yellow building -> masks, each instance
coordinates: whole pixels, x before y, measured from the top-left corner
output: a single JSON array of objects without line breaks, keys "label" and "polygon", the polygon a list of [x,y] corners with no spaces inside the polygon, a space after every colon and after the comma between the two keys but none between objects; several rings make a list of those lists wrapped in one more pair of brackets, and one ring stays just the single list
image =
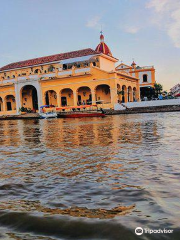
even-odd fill
[{"label": "yellow building", "polygon": [[155,70],[154,66],[142,66],[144,67],[137,66],[137,64],[133,61],[133,62],[130,66],[123,63],[122,63],[116,67],[116,71],[121,72],[125,72],[128,74],[137,78],[139,78],[140,88],[140,92],[141,98],[147,97],[145,96],[149,93],[151,92],[154,87],[155,82],[156,84],[155,75]]},{"label": "yellow building", "polygon": [[20,114],[19,109],[23,107],[34,112],[39,110],[40,106],[45,105],[54,105],[58,107],[65,106],[75,106],[83,104],[87,104],[96,103],[103,106],[103,108],[108,109],[113,108],[118,102],[139,101],[140,96],[139,94],[140,86],[138,77],[133,75],[116,69],[115,64],[119,61],[112,54],[110,50],[104,41],[104,37],[101,33],[99,46],[94,50],[89,48],[77,51],[53,55],[9,64],[1,68],[0,69],[0,115]]}]

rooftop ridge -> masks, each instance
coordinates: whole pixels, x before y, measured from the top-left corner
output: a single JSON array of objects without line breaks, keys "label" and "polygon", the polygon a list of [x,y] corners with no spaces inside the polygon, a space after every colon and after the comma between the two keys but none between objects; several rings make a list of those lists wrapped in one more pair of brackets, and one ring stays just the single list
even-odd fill
[{"label": "rooftop ridge", "polygon": [[11,70],[24,67],[30,67],[36,65],[44,64],[46,63],[58,61],[66,59],[79,57],[91,55],[95,54],[99,54],[98,52],[90,48],[85,48],[87,49],[84,49],[73,51],[62,53],[51,55],[46,56],[37,58],[34,58],[26,60],[15,62],[11,63],[0,68],[0,72],[1,71]]}]

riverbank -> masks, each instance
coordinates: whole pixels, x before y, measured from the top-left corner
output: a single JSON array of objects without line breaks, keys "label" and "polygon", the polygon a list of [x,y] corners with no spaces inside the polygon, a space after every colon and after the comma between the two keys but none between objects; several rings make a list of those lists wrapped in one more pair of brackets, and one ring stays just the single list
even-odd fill
[{"label": "riverbank", "polygon": [[[130,114],[147,113],[165,112],[180,112],[180,105],[170,105],[166,106],[155,106],[143,107],[129,108],[122,110],[115,110],[109,109],[111,110],[105,110],[106,115],[113,115]],[[0,116],[0,120],[10,120],[27,119],[40,119],[40,117],[38,113],[26,113],[28,114],[18,115],[12,115],[4,116],[6,115]]]},{"label": "riverbank", "polygon": [[173,105],[169,106],[170,105],[166,106],[155,106],[143,107],[129,108],[122,110],[106,110],[106,115],[110,115],[127,114],[133,114],[144,113],[148,113],[165,112],[176,112],[180,111],[180,105]]},{"label": "riverbank", "polygon": [[25,119],[39,119],[40,117],[38,113],[26,113],[28,114],[16,115],[4,115],[0,116],[0,120],[10,120]]}]

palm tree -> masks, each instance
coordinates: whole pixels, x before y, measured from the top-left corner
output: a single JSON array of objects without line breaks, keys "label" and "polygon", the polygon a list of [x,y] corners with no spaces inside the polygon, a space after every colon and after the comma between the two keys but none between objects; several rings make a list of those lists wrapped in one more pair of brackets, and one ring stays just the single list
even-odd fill
[{"label": "palm tree", "polygon": [[163,89],[163,86],[160,84],[155,83],[154,85],[155,95],[158,96],[158,94],[161,94]]}]

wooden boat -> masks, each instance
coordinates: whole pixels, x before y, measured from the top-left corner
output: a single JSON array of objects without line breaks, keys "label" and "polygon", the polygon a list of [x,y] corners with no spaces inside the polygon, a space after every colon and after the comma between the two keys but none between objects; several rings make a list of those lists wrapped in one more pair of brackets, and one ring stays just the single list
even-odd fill
[{"label": "wooden boat", "polygon": [[58,113],[58,118],[76,118],[91,117],[105,117],[105,114],[101,112],[69,112],[65,113]]},{"label": "wooden boat", "polygon": [[96,104],[92,105],[83,105],[70,107],[66,107],[56,108],[57,114],[58,114],[58,118],[75,118],[92,117],[105,117],[105,114],[103,110],[98,110],[98,108]]}]

